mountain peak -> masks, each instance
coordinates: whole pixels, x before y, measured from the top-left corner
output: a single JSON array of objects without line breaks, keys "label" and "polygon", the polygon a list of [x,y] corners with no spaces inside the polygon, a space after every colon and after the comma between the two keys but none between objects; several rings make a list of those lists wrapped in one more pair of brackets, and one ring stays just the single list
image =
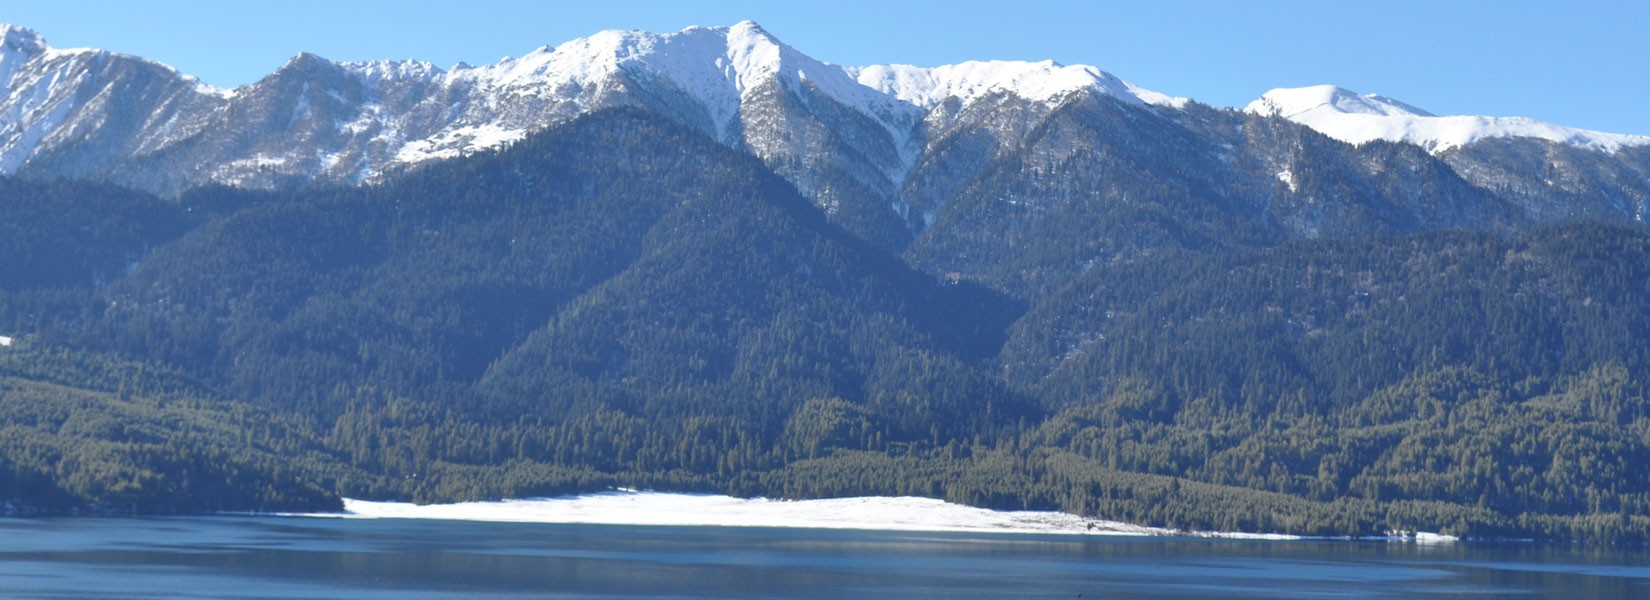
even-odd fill
[{"label": "mountain peak", "polygon": [[318,67],[337,66],[335,63],[325,58],[313,53],[305,51],[293,55],[279,70],[296,69],[306,69]]},{"label": "mountain peak", "polygon": [[754,21],[747,20],[723,27],[692,26],[672,33],[608,30],[486,67],[467,71],[465,76],[475,78],[494,88],[567,88],[596,94],[616,81],[638,77],[650,82],[667,82],[703,104],[719,137],[738,114],[744,98],[752,91],[774,82],[795,90],[808,85],[849,106],[862,107],[875,114],[896,113],[895,101],[862,86],[837,67],[817,61],[788,46]]},{"label": "mountain peak", "polygon": [[[369,61],[353,61],[340,63],[345,69],[372,80],[425,80],[444,75],[446,71],[427,61],[409,60],[373,60]],[[454,69],[465,69],[472,68],[460,62]]]},{"label": "mountain peak", "polygon": [[324,58],[320,54],[308,53],[298,53],[293,55],[275,73],[267,74],[266,78],[294,73],[313,74],[319,71],[335,71],[339,64]]},{"label": "mountain peak", "polygon": [[1441,152],[1491,138],[1534,138],[1598,151],[1613,152],[1623,147],[1650,145],[1650,137],[1607,133],[1566,127],[1519,117],[1461,116],[1439,116],[1399,101],[1375,94],[1359,94],[1336,86],[1320,85],[1298,88],[1272,89],[1243,109],[1248,113],[1284,118],[1304,125],[1334,139],[1353,144],[1360,144],[1377,140],[1412,143],[1434,152]]},{"label": "mountain peak", "polygon": [[742,20],[728,27],[729,35],[750,36],[757,36],[766,37],[772,39],[773,36],[769,33],[759,24],[752,20]]},{"label": "mountain peak", "polygon": [[271,86],[280,87],[290,85],[308,85],[321,81],[335,81],[342,76],[350,76],[350,71],[345,65],[309,52],[301,52],[292,56],[281,66],[253,85],[258,86]]},{"label": "mountain peak", "polygon": [[1011,93],[1033,101],[1054,101],[1074,91],[1090,89],[1116,97],[1126,102],[1178,106],[1185,101],[1135,86],[1095,67],[1084,65],[1066,65],[1050,60],[1034,62],[993,60],[967,62],[930,68],[907,65],[875,65],[851,70],[860,83],[921,107],[930,108],[951,97],[967,102],[995,93]]},{"label": "mountain peak", "polygon": [[48,47],[43,37],[32,29],[13,24],[0,24],[0,51],[21,51],[31,53],[36,53],[46,50]]},{"label": "mountain peak", "polygon": [[726,48],[725,55],[740,63],[734,66],[741,71],[759,71],[763,76],[778,70],[782,62],[795,62],[800,55],[752,20],[744,20],[724,30]]},{"label": "mountain peak", "polygon": [[1290,117],[1322,108],[1340,113],[1388,116],[1408,116],[1433,117],[1432,113],[1402,102],[1375,94],[1361,94],[1333,85],[1317,85],[1297,88],[1277,88],[1269,91],[1244,109],[1248,112],[1270,116]]}]

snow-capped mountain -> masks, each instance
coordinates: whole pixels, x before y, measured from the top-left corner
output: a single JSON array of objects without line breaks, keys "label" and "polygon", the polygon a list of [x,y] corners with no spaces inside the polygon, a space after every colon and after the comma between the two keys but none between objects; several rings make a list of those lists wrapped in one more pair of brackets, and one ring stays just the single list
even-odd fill
[{"label": "snow-capped mountain", "polygon": [[[814,60],[777,40],[753,21],[720,28],[693,27],[674,33],[607,31],[484,66],[459,65],[448,71],[421,61],[338,63],[302,53],[262,81],[236,90],[220,91],[154,62],[100,50],[54,50],[35,32],[13,25],[4,25],[4,54],[0,54],[0,79],[9,91],[4,123],[7,132],[0,172],[14,172],[36,155],[61,145],[74,120],[83,116],[98,126],[110,125],[98,109],[84,102],[99,95],[80,88],[108,86],[107,78],[143,68],[155,71],[198,109],[179,119],[159,119],[159,127],[131,132],[146,156],[203,133],[209,139],[231,121],[254,119],[296,142],[283,147],[257,143],[223,156],[205,170],[208,182],[268,186],[258,173],[273,171],[344,182],[369,180],[395,167],[500,146],[543,126],[596,109],[628,103],[661,110],[732,145],[770,146],[746,132],[751,104],[760,104],[775,84],[791,95],[813,95],[870,120],[899,151],[900,159],[883,167],[896,179],[921,149],[910,137],[925,114],[947,97],[969,102],[994,91],[1045,101],[1087,87],[1128,100],[1170,105],[1184,101],[1141,89],[1091,67],[1013,62],[970,63],[929,69],[899,65],[846,69]],[[153,107],[158,99],[149,96],[120,99],[139,110]],[[307,125],[329,125],[336,133],[325,135]],[[309,123],[316,114],[330,117],[330,123]],[[95,61],[109,64],[99,72],[86,64]]]},{"label": "snow-capped mountain", "polygon": [[1614,152],[1624,147],[1650,145],[1650,137],[1607,133],[1566,127],[1520,117],[1462,116],[1440,116],[1393,99],[1374,94],[1361,95],[1335,86],[1322,85],[1309,87],[1272,89],[1243,109],[1259,115],[1281,117],[1310,127],[1330,137],[1355,145],[1375,140],[1413,143],[1434,152],[1442,152],[1468,145],[1480,140],[1496,138],[1533,138],[1604,152]]},{"label": "snow-capped mountain", "polygon": [[1047,109],[1084,90],[1130,103],[1175,106],[1184,101],[1141,89],[1092,67],[1016,62],[971,63],[930,69],[902,66],[848,69],[820,62],[783,43],[748,20],[729,27],[693,27],[674,33],[607,31],[488,65],[444,68],[415,61],[342,63],[303,53],[255,84],[227,91],[214,89],[156,62],[95,50],[54,50],[31,30],[6,25],[0,78],[9,93],[0,113],[0,174],[21,172],[42,176],[96,177],[169,195],[207,183],[274,189],[317,182],[354,185],[431,160],[450,158],[505,145],[531,132],[598,109],[629,105],[657,112],[757,156],[861,235],[898,245],[907,233],[909,209],[898,196],[907,176],[929,145],[975,103],[1001,104],[1005,98]]},{"label": "snow-capped mountain", "polygon": [[1177,107],[1183,106],[1188,99],[1172,97],[1136,86],[1093,67],[1084,65],[1066,66],[1051,61],[1031,62],[1007,61],[971,61],[958,64],[929,68],[906,65],[878,65],[847,69],[861,84],[929,111],[950,98],[966,104],[993,93],[1012,93],[1028,100],[1051,101],[1075,92],[1093,90],[1128,102]]},{"label": "snow-capped mountain", "polygon": [[1462,178],[1517,205],[1526,216],[1538,223],[1572,219],[1614,219],[1624,217],[1642,224],[1650,214],[1650,136],[1615,134],[1560,126],[1520,117],[1440,116],[1389,98],[1373,94],[1364,95],[1328,85],[1270,91],[1244,109],[1258,115],[1279,117],[1305,125],[1329,137],[1352,144],[1381,140],[1416,144],[1441,158]]},{"label": "snow-capped mountain", "polygon": [[222,93],[159,63],[100,50],[51,48],[36,32],[10,25],[0,25],[0,82],[5,83],[0,101],[0,174],[15,172],[26,163],[40,163],[52,175],[73,177],[97,175],[103,165],[157,151],[156,140],[171,137],[188,137],[200,133],[209,115],[223,105]]},{"label": "snow-capped mountain", "polygon": [[[673,33],[606,31],[487,65],[443,67],[416,61],[335,62],[304,52],[253,85],[219,90],[159,63],[102,50],[55,50],[32,30],[0,25],[0,175],[94,178],[172,196],[207,183],[266,189],[369,183],[427,162],[498,148],[537,131],[604,108],[633,107],[671,119],[757,157],[854,234],[885,248],[901,249],[930,228],[954,199],[1019,178],[998,200],[1018,206],[1049,200],[1014,196],[1038,188],[1055,198],[1114,202],[1072,181],[1094,179],[1101,164],[1128,167],[1082,185],[1117,188],[1123,179],[1161,170],[1172,190],[1223,190],[1219,202],[1246,207],[1303,236],[1355,226],[1335,215],[1371,214],[1325,208],[1345,197],[1322,191],[1323,153],[1304,153],[1301,125],[1351,145],[1378,139],[1418,144],[1481,192],[1510,199],[1537,222],[1586,215],[1642,220],[1650,206],[1650,138],[1585,131],[1516,118],[1437,116],[1398,101],[1328,86],[1273,90],[1241,111],[1218,111],[1140,87],[1091,66],[1038,62],[980,61],[933,67],[894,65],[844,67],[817,61],[747,20],[727,27],[692,27]],[[1398,202],[1370,192],[1390,223],[1424,224],[1447,209],[1412,197]],[[1345,177],[1402,190],[1394,178],[1420,160],[1406,155],[1402,166],[1367,157]],[[1403,176],[1416,185],[1455,190],[1459,181],[1428,181],[1413,172]],[[1463,214],[1499,214],[1477,199]],[[1235,125],[1245,119],[1265,119],[1263,128]],[[1456,191],[1450,198],[1478,198],[1478,191]]]}]

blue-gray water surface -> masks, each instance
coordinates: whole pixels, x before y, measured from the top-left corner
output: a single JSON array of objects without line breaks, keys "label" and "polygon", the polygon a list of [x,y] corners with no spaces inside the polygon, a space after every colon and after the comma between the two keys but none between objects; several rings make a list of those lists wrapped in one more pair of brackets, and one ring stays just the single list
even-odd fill
[{"label": "blue-gray water surface", "polygon": [[1500,598],[1650,598],[1650,556],[1645,550],[1507,543],[1464,543],[1441,546],[1352,541],[1278,541],[896,532],[757,528],[523,524],[404,520],[356,520],[267,517],[136,519],[0,519],[0,598],[398,598]]}]

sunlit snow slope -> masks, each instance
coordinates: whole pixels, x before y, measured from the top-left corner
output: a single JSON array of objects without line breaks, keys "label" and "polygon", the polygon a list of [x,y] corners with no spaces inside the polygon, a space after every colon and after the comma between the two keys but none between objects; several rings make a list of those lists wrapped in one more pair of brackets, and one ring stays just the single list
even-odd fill
[{"label": "sunlit snow slope", "polygon": [[1273,89],[1244,108],[1251,113],[1285,118],[1307,126],[1335,139],[1355,144],[1378,140],[1413,143],[1434,152],[1441,152],[1490,138],[1534,138],[1607,152],[1630,146],[1650,145],[1650,137],[1607,133],[1566,127],[1519,117],[1465,116],[1439,116],[1401,102],[1374,94],[1361,95],[1335,86],[1321,85],[1309,87]]}]

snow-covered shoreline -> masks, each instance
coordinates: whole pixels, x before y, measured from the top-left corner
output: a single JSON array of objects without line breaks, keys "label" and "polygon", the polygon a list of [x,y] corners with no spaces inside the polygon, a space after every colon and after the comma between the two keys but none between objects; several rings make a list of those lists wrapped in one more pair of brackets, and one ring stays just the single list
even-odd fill
[{"label": "snow-covered shoreline", "polygon": [[[1227,532],[1192,532],[1092,519],[1066,513],[1043,511],[999,511],[954,504],[935,499],[911,497],[866,497],[792,501],[734,498],[729,496],[618,490],[575,496],[430,505],[345,499],[343,513],[307,513],[288,516],[364,519],[419,519],[561,524],[597,524],[612,525],[760,527],[950,532],[1133,536],[1184,536],[1234,539],[1293,540],[1309,539],[1295,535]],[[1434,534],[1391,535],[1390,540],[1435,543],[1455,541],[1453,537]]]}]

